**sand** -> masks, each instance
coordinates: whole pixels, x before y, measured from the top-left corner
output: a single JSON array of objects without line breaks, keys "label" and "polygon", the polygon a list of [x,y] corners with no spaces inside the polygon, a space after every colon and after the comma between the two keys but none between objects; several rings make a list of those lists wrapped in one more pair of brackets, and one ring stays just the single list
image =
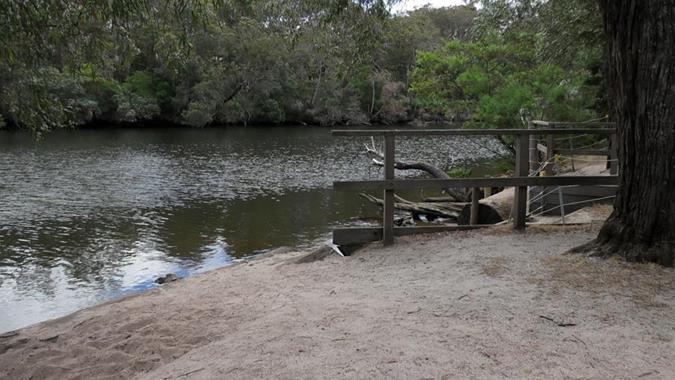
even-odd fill
[{"label": "sand", "polygon": [[345,259],[324,250],[323,260],[288,248],[248,262],[168,284],[146,293],[81,311],[63,318],[0,336],[0,378],[14,379],[123,378],[155,379],[272,378],[290,379],[351,378],[588,378],[675,379],[675,271],[653,265],[627,264],[617,260],[598,260],[560,254],[592,238],[593,231],[569,228],[545,233],[533,228],[526,234],[481,231],[398,239],[395,247],[370,246]]}]

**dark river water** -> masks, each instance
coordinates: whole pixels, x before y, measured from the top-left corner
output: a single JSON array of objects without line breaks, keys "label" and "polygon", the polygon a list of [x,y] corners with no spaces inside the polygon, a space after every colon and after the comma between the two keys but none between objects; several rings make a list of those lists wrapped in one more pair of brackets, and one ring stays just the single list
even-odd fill
[{"label": "dark river water", "polygon": [[[368,163],[363,146],[370,138],[331,137],[329,129],[309,127],[229,128],[217,129],[110,129],[59,131],[48,134],[38,142],[26,133],[0,131],[0,333],[64,315],[84,307],[153,287],[158,276],[173,272],[181,277],[223,266],[278,246],[301,246],[329,241],[332,226],[365,224],[379,215],[378,208],[366,203],[355,194],[336,193],[331,190],[333,180],[381,179],[382,172]],[[491,158],[500,147],[494,141],[475,138],[453,137],[416,138],[397,139],[397,158],[424,159],[441,166],[447,165],[451,156],[458,162],[473,162]]]}]

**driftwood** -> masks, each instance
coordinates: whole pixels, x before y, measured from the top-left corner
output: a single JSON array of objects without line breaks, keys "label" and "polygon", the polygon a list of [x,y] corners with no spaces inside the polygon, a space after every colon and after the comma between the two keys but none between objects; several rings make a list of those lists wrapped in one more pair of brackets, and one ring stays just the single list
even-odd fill
[{"label": "driftwood", "polygon": [[445,196],[441,196],[439,197],[427,197],[423,198],[423,201],[426,202],[454,202],[454,199],[451,197]]},{"label": "driftwood", "polygon": [[[425,215],[428,217],[436,218],[457,219],[464,207],[464,203],[444,203],[422,202],[412,202],[395,195],[395,201],[394,208],[400,210],[410,212],[413,214],[413,218],[417,218],[420,215]],[[383,200],[365,193],[358,194],[365,199],[375,204],[382,206],[383,204]]]},{"label": "driftwood", "polygon": [[[417,170],[426,172],[434,178],[445,179],[451,178],[446,172],[430,164],[423,162],[413,162],[395,161],[394,166],[396,170]],[[372,157],[372,164],[378,166],[384,166],[384,154],[375,147],[374,139],[372,139],[372,146],[365,144],[367,154]],[[443,189],[443,192],[455,202],[464,202],[469,200],[468,194],[460,189]]]},{"label": "driftwood", "polygon": [[[514,195],[514,188],[511,187],[479,201],[478,224],[495,224],[508,219],[511,213]],[[457,219],[458,224],[462,225],[466,225],[470,224],[471,204],[467,204],[461,211]]]}]

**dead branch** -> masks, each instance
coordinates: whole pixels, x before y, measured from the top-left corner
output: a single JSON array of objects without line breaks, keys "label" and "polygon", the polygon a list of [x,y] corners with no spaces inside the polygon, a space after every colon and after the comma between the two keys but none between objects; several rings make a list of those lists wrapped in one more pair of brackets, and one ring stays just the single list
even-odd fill
[{"label": "dead branch", "polygon": [[[414,217],[420,215],[425,215],[433,217],[451,219],[456,220],[464,206],[464,203],[442,203],[420,202],[412,202],[395,195],[395,202],[394,207],[399,210],[410,212],[412,213]],[[360,193],[359,195],[370,202],[382,206],[383,204],[383,200],[366,193]]]},{"label": "dead branch", "polygon": [[[413,162],[395,161],[394,166],[396,170],[418,170],[426,172],[434,178],[445,179],[451,178],[446,172],[430,164],[423,162]],[[371,146],[364,144],[367,155],[372,158],[372,164],[376,166],[384,166],[384,153],[376,148],[374,138],[371,137]],[[466,192],[456,189],[444,189],[443,191],[454,201],[468,201],[468,197]]]}]

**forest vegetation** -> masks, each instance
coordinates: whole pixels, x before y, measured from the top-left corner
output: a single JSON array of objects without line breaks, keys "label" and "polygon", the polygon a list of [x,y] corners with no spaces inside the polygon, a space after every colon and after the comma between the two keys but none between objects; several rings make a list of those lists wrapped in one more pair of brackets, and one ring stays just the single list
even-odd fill
[{"label": "forest vegetation", "polygon": [[475,127],[508,128],[521,126],[518,111],[524,107],[536,118],[575,121],[594,119],[607,113],[602,73],[603,57],[602,21],[595,0],[565,0],[533,1],[481,0],[454,7],[436,8],[426,7],[402,14],[392,14],[384,1],[202,0],[87,1],[42,0],[30,2],[1,2],[0,7],[0,127],[15,127],[38,131],[95,124],[145,125],[149,123],[174,124],[197,127],[210,125],[302,123],[324,125],[346,124],[461,121]]}]

